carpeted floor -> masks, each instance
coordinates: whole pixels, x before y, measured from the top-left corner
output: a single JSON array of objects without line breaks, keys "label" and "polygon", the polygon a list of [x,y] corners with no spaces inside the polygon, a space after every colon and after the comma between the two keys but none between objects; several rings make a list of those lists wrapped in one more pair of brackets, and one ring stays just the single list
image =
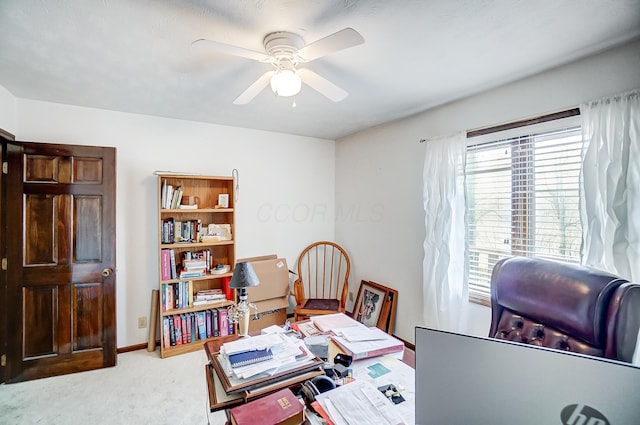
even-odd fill
[{"label": "carpeted floor", "polygon": [[119,355],[116,367],[13,384],[0,385],[0,425],[29,425],[33,424],[52,425],[164,425],[224,425],[226,418],[223,412],[208,414],[208,400],[204,366],[207,362],[204,350],[160,360],[159,352],[140,350]]}]

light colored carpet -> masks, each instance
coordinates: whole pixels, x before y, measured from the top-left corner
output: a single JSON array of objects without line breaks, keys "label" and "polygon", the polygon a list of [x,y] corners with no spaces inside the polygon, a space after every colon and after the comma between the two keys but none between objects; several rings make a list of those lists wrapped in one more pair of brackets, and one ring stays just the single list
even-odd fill
[{"label": "light colored carpet", "polygon": [[33,424],[52,425],[145,425],[208,425],[224,425],[226,418],[224,412],[208,413],[208,399],[204,365],[208,362],[204,350],[160,360],[158,351],[139,350],[119,355],[115,367],[13,384],[0,385],[0,425],[29,425]]}]

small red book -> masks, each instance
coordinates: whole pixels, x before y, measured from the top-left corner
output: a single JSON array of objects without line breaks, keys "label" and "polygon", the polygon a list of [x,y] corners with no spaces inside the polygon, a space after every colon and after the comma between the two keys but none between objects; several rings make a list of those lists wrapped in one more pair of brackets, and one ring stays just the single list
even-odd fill
[{"label": "small red book", "polygon": [[290,389],[286,388],[276,392],[245,404],[230,409],[231,425],[301,425],[304,421],[303,404],[297,399]]}]

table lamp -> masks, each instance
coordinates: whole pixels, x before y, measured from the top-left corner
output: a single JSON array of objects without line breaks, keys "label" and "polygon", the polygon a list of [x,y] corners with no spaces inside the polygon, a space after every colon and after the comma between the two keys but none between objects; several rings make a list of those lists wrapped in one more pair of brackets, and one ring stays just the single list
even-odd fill
[{"label": "table lamp", "polygon": [[239,323],[239,329],[238,336],[243,337],[248,336],[249,318],[252,310],[257,313],[257,308],[254,303],[247,302],[247,288],[253,286],[257,286],[260,282],[251,264],[247,262],[241,262],[236,264],[230,284],[230,288],[239,289],[238,303],[229,308],[229,320],[233,323]]}]

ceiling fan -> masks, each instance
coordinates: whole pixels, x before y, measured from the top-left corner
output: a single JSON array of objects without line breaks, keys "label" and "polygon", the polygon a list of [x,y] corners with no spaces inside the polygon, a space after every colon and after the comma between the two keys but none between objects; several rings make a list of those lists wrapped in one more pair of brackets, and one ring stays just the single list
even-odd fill
[{"label": "ceiling fan", "polygon": [[307,68],[299,68],[300,64],[306,63],[330,54],[364,43],[364,39],[358,32],[351,28],[346,28],[306,45],[299,35],[284,31],[273,32],[266,35],[263,41],[265,52],[263,53],[206,39],[195,40],[191,45],[210,49],[219,53],[242,57],[273,65],[274,69],[264,73],[242,93],[234,100],[233,104],[247,104],[269,84],[276,95],[281,96],[294,96],[300,92],[302,82],[335,102],[341,101],[348,95],[346,91]]}]

